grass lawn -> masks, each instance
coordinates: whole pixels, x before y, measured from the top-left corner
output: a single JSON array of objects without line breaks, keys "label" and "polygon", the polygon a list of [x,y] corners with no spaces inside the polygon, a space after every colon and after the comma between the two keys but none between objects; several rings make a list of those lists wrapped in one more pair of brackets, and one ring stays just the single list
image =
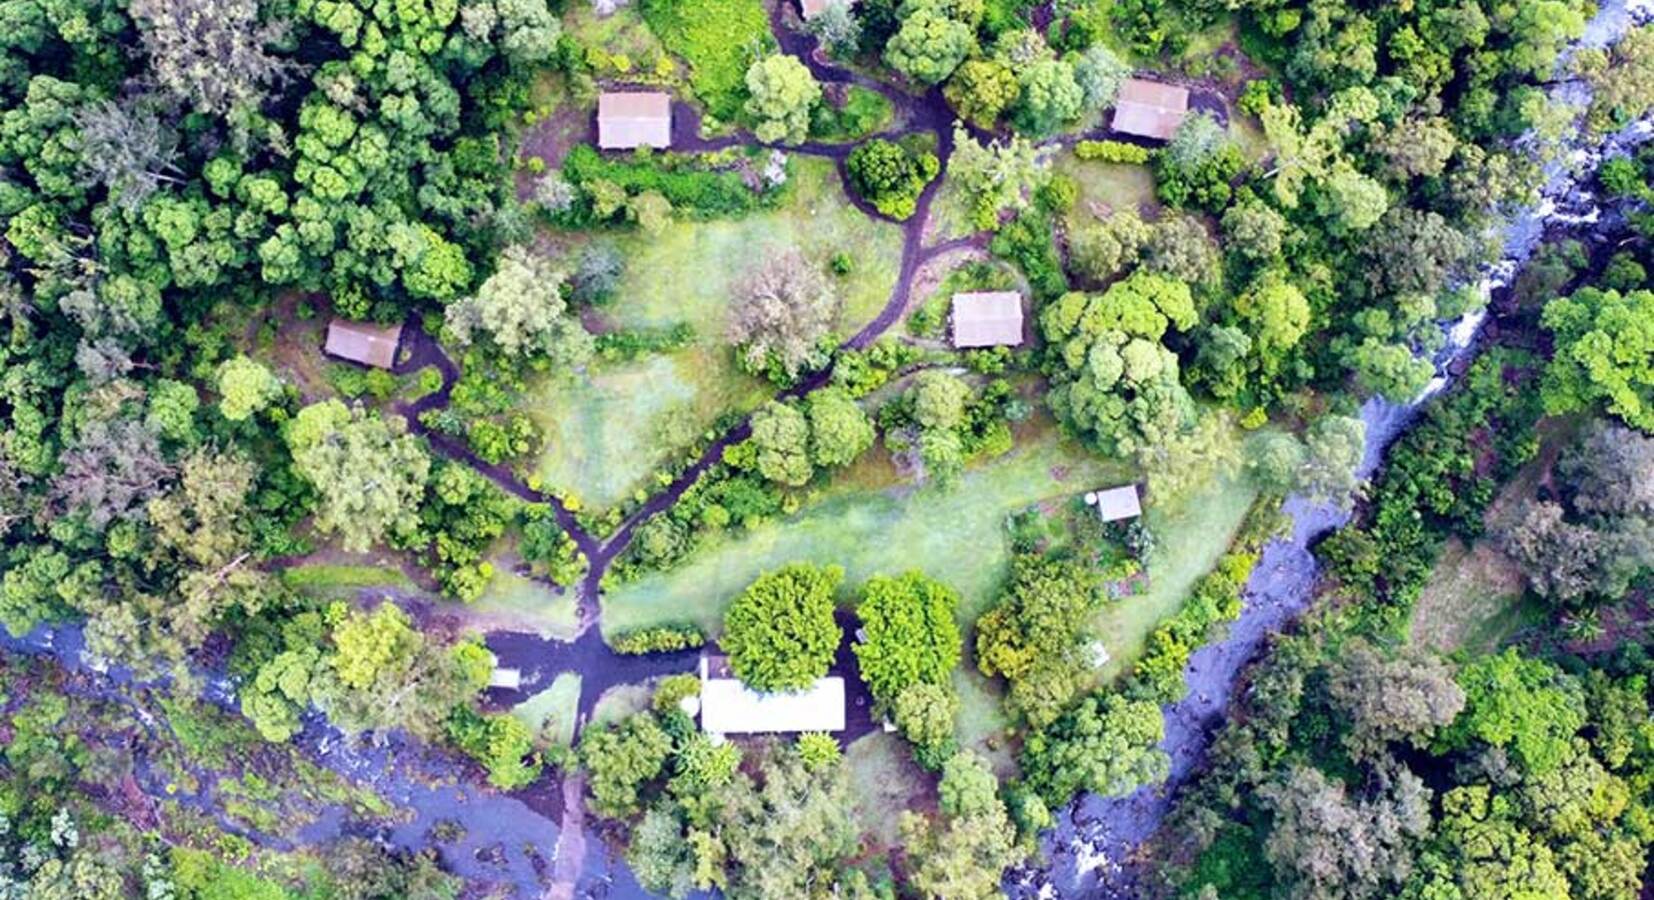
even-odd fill
[{"label": "grass lawn", "polygon": [[1179,509],[1169,512],[1149,505],[1144,518],[1158,541],[1145,566],[1151,581],[1146,592],[1116,601],[1100,614],[1094,628],[1111,657],[1100,673],[1107,680],[1125,671],[1141,652],[1145,638],[1159,622],[1178,610],[1195,581],[1210,571],[1229,547],[1257,491],[1242,478],[1219,481],[1191,495]]},{"label": "grass lawn", "polygon": [[520,720],[536,734],[543,734],[549,739],[563,746],[572,745],[582,680],[579,674],[565,672],[558,675],[550,686],[517,705],[510,713]]},{"label": "grass lawn", "polygon": [[1055,161],[1054,170],[1072,177],[1079,186],[1079,199],[1068,216],[1068,224],[1071,229],[1093,220],[1101,213],[1104,217],[1127,209],[1157,206],[1154,177],[1148,167],[1080,160],[1070,152],[1065,152]]},{"label": "grass lawn", "polygon": [[880,849],[894,848],[900,843],[898,810],[934,808],[934,798],[928,797],[931,778],[913,761],[907,743],[896,734],[876,731],[858,739],[847,748],[845,756],[855,790],[854,813],[863,830]]},{"label": "grass lawn", "polygon": [[1546,611],[1541,604],[1524,601],[1524,579],[1514,563],[1483,540],[1468,547],[1456,538],[1447,543],[1414,607],[1410,633],[1412,643],[1446,653],[1462,649],[1475,654],[1491,653],[1516,632],[1544,620]]},{"label": "grass lawn", "polygon": [[1013,754],[1005,740],[1005,733],[1011,722],[1004,714],[1002,686],[1000,682],[990,680],[975,669],[972,660],[968,658],[952,674],[952,682],[961,703],[955,725],[955,735],[961,747],[975,750],[989,760],[996,774],[1004,780],[1014,776],[1018,771]]},{"label": "grass lawn", "polygon": [[574,594],[569,591],[558,592],[544,583],[520,576],[496,565],[495,575],[479,599],[466,607],[467,613],[491,626],[529,630],[546,637],[561,640],[573,640],[577,635],[579,625],[577,603]]},{"label": "grass lawn", "polygon": [[834,166],[826,160],[795,158],[790,194],[784,208],[729,221],[675,223],[659,236],[621,235],[616,242],[629,264],[614,304],[603,312],[619,328],[660,329],[685,321],[695,329],[696,341],[686,349],[631,362],[595,365],[584,378],[543,378],[527,408],[547,435],[547,448],[536,468],[545,486],[579,497],[586,506],[607,508],[630,493],[667,455],[681,448],[726,410],[750,411],[773,395],[773,386],[739,372],[724,337],[730,295],[764,247],[797,245],[813,263],[825,266],[834,253],[844,251],[855,260],[856,270],[838,283],[846,304],[839,330],[851,334],[879,313],[892,290],[900,264],[902,237],[899,227],[867,219],[848,202]]},{"label": "grass lawn", "polygon": [[745,96],[745,74],[755,52],[761,54],[773,46],[774,40],[769,28],[768,17],[761,0],[640,0],[640,9],[644,19],[666,47],[689,64],[691,86],[710,114],[725,121],[731,121],[738,115]]},{"label": "grass lawn", "polygon": [[627,684],[610,688],[601,695],[594,706],[589,726],[598,727],[621,720],[633,714],[649,708],[654,689],[648,684]]},{"label": "grass lawn", "polygon": [[[584,46],[600,52],[585,54],[599,77],[617,77],[633,82],[674,82],[680,70],[662,43],[650,29],[634,5],[624,4],[607,16],[597,16],[590,3],[570,3],[564,5],[563,23],[567,33]],[[568,96],[566,90],[546,92],[548,99],[556,101]],[[537,91],[536,100],[542,99]]]},{"label": "grass lawn", "polygon": [[[1017,451],[969,471],[956,488],[946,492],[908,487],[867,488],[861,485],[835,492],[795,518],[764,527],[707,550],[686,565],[623,585],[603,598],[603,626],[607,633],[688,619],[717,634],[725,605],[758,574],[794,560],[843,565],[852,587],[874,574],[920,569],[957,589],[963,601],[957,615],[961,623],[971,623],[990,602],[1010,558],[1003,521],[1008,513],[1043,498],[1074,493],[1129,476],[1128,468],[1100,460],[1075,442],[1060,439],[1053,427],[1020,439]],[[857,472],[859,480],[877,474]]]},{"label": "grass lawn", "polygon": [[410,589],[416,587],[399,568],[385,566],[343,564],[307,564],[284,569],[281,574],[282,581],[291,588],[320,596],[332,596],[347,595],[364,588],[384,587]]}]

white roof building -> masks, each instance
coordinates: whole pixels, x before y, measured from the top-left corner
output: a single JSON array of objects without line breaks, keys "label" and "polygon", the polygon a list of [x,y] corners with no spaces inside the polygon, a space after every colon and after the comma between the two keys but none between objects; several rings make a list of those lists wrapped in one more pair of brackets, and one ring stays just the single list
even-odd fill
[{"label": "white roof building", "polygon": [[1096,507],[1103,522],[1110,522],[1136,518],[1143,514],[1136,485],[1126,485],[1100,491],[1088,493],[1085,498],[1087,504]]},{"label": "white roof building", "polygon": [[723,657],[702,656],[700,714],[702,730],[710,734],[745,734],[819,732],[838,732],[846,729],[846,691],[843,677],[833,676],[818,679],[809,689],[795,693],[763,693],[750,689],[728,673]]},{"label": "white roof building", "polygon": [[811,19],[825,11],[829,6],[841,4],[848,7],[853,4],[853,0],[799,0],[802,15],[806,20]]},{"label": "white roof building", "polygon": [[599,97],[598,112],[598,144],[601,149],[632,149],[642,146],[665,149],[671,145],[672,112],[669,94],[659,92],[606,92]]},{"label": "white roof building", "polygon": [[489,684],[490,688],[513,690],[519,690],[521,685],[521,673],[520,669],[497,667],[491,673]]},{"label": "white roof building", "polygon": [[1142,79],[1133,78],[1126,81],[1119,94],[1112,123],[1113,130],[1121,133],[1165,141],[1172,138],[1188,113],[1189,93],[1185,88]]},{"label": "white roof building", "polygon": [[952,306],[953,345],[957,348],[973,348],[997,346],[1017,346],[1023,342],[1023,309],[1020,295],[1013,291],[971,292],[954,294]]}]

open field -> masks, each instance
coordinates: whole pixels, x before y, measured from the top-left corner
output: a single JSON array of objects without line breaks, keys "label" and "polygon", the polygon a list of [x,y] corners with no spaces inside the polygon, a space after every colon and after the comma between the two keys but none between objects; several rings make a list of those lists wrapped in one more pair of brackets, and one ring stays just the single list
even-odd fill
[{"label": "open field", "polygon": [[565,746],[572,745],[582,681],[580,674],[565,672],[558,675],[550,686],[514,707],[510,713],[538,735],[542,734],[555,743]]},{"label": "open field", "polygon": [[329,597],[350,595],[361,589],[380,587],[410,589],[415,586],[400,569],[395,567],[359,564],[334,564],[312,563],[282,569],[281,579],[289,587],[318,596]]},{"label": "open field", "polygon": [[541,379],[526,410],[546,433],[547,447],[536,470],[545,486],[577,497],[589,507],[608,507],[623,498],[669,455],[727,411],[750,412],[773,394],[773,386],[740,372],[724,338],[730,298],[741,279],[767,248],[798,246],[812,263],[825,267],[834,253],[845,251],[855,262],[854,272],[836,281],[846,304],[839,331],[848,335],[876,316],[890,296],[900,264],[902,236],[897,226],[868,219],[849,203],[832,162],[797,157],[785,207],[731,221],[675,223],[659,236],[620,235],[615,242],[629,263],[614,303],[602,311],[609,323],[620,329],[666,329],[682,321],[695,329],[696,341],[682,350],[628,362],[594,364],[585,376]]},{"label": "open field", "polygon": [[1443,550],[1428,582],[1414,606],[1410,637],[1413,643],[1447,653],[1462,649],[1473,653],[1490,653],[1515,632],[1542,619],[1545,611],[1523,601],[1523,578],[1514,563],[1482,540],[1469,547],[1455,537]]},{"label": "open field", "polygon": [[1067,218],[1071,229],[1082,223],[1092,221],[1099,216],[1106,217],[1127,209],[1154,207],[1158,205],[1153,174],[1148,167],[1080,160],[1070,152],[1065,152],[1058,157],[1053,170],[1072,177],[1079,185],[1079,199]]},{"label": "open field", "polygon": [[837,493],[793,519],[771,524],[712,548],[674,571],[650,575],[616,589],[603,598],[603,623],[606,634],[667,622],[693,621],[716,635],[725,605],[759,573],[799,560],[844,566],[848,585],[857,585],[871,575],[918,568],[957,589],[963,600],[957,618],[970,624],[991,601],[1011,553],[1004,531],[1004,516],[1039,499],[1082,491],[1131,474],[1124,466],[1100,461],[1076,443],[1059,438],[1052,428],[1008,455],[967,472],[958,487],[946,492],[908,486]]},{"label": "open field", "polygon": [[931,779],[912,759],[911,752],[905,741],[896,734],[875,731],[856,740],[844,752],[855,794],[855,815],[865,834],[870,835],[877,846],[889,849],[900,845],[898,811],[935,805],[928,786]]},{"label": "open field", "polygon": [[561,640],[572,640],[577,636],[579,623],[576,599],[571,592],[558,592],[545,583],[514,574],[497,565],[495,574],[481,598],[465,607],[467,614],[482,628],[530,631],[546,637]]},{"label": "open field", "polygon": [[990,680],[978,672],[969,652],[966,659],[952,674],[952,683],[961,703],[955,725],[955,736],[962,748],[974,749],[989,761],[998,776],[1007,779],[1018,772],[1015,760],[1004,738],[1010,723],[1004,712],[1004,693],[1001,682]]}]

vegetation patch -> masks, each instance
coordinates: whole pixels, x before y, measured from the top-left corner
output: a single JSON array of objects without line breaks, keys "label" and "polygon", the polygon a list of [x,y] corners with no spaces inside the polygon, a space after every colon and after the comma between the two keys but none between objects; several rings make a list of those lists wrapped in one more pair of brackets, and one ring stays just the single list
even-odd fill
[{"label": "vegetation patch", "polygon": [[760,0],[640,0],[640,9],[646,22],[667,48],[683,58],[689,64],[691,87],[713,117],[731,123],[740,113],[745,96],[745,74],[750,61],[773,48],[773,41],[766,12]]}]

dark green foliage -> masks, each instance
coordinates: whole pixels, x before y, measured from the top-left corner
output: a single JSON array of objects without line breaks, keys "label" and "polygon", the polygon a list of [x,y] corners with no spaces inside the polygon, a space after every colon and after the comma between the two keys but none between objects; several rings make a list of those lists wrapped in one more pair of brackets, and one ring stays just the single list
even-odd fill
[{"label": "dark green foliage", "polygon": [[846,167],[850,187],[855,194],[874,206],[880,213],[898,221],[907,219],[914,214],[918,198],[926,185],[939,174],[940,164],[935,155],[927,151],[916,151],[897,143],[881,139],[873,139],[857,146],[848,157]]}]

